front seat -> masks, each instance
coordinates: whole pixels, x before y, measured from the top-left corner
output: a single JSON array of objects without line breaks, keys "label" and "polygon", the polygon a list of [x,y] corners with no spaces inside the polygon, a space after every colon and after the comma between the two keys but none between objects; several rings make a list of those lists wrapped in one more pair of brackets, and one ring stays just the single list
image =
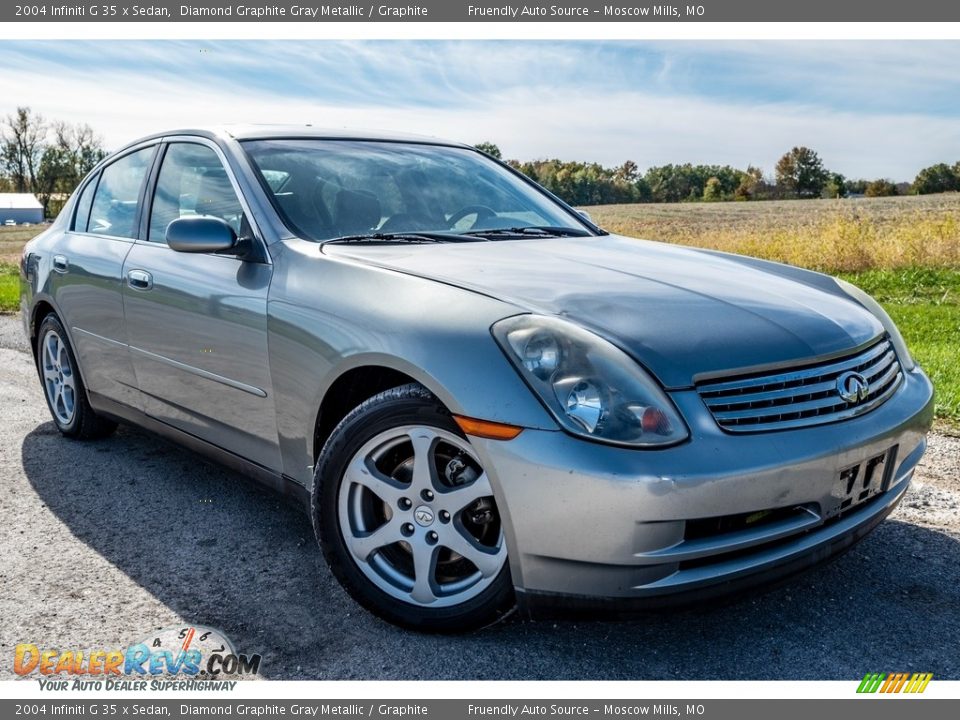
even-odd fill
[{"label": "front seat", "polygon": [[380,223],[381,217],[381,210],[379,201],[374,194],[364,191],[357,191],[342,189],[336,195],[333,212],[337,235],[350,235],[361,234],[374,231]]}]

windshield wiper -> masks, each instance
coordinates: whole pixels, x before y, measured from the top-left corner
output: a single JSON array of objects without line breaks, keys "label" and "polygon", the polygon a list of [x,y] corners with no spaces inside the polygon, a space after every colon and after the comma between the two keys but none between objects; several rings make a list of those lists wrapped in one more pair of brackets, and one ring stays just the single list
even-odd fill
[{"label": "windshield wiper", "polygon": [[359,243],[363,242],[380,243],[393,243],[397,242],[420,243],[476,242],[485,238],[471,237],[463,234],[439,232],[373,232],[369,233],[341,236],[322,241],[321,245],[332,243]]},{"label": "windshield wiper", "polygon": [[522,227],[494,228],[470,231],[462,234],[480,237],[501,237],[510,236],[515,237],[519,236],[557,237],[589,237],[591,233],[577,228],[553,226],[520,226]]}]

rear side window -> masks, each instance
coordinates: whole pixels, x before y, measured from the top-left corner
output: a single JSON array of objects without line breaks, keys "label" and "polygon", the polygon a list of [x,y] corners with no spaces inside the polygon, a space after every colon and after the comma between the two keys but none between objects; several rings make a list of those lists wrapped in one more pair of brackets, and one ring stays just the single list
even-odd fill
[{"label": "rear side window", "polygon": [[217,153],[207,146],[193,143],[175,143],[170,145],[164,156],[157,181],[151,212],[148,240],[152,242],[165,242],[166,229],[169,223],[180,218],[194,216],[208,216],[222,219],[232,227],[239,237],[245,235],[246,226],[242,206]]},{"label": "rear side window", "polygon": [[78,200],[73,229],[77,232],[86,232],[89,220],[94,193],[97,187],[98,177],[92,177],[84,188]]},{"label": "rear side window", "polygon": [[149,147],[124,156],[102,170],[87,224],[87,232],[123,238],[135,238],[138,233],[137,223],[140,192],[152,159],[155,148]]}]

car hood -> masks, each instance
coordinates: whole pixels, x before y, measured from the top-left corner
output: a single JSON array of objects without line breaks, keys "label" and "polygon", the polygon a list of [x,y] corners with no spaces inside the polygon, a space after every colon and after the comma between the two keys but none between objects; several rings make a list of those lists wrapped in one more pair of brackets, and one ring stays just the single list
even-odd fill
[{"label": "car hood", "polygon": [[493,296],[527,310],[566,317],[610,340],[643,364],[668,388],[691,387],[697,375],[805,360],[854,348],[883,333],[880,322],[860,305],[847,297],[825,276],[752,259],[615,236],[588,238],[560,238],[436,245],[325,245],[324,251]]}]

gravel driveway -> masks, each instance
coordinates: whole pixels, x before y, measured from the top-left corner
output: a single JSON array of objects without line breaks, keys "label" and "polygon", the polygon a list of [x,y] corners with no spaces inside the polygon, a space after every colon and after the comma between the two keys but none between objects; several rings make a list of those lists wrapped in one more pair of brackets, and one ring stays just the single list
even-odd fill
[{"label": "gravel driveway", "polygon": [[11,677],[13,646],[23,641],[63,649],[122,646],[154,629],[187,621],[220,628],[243,652],[263,654],[262,675],[279,679],[860,679],[866,672],[925,671],[940,679],[960,676],[960,440],[935,435],[919,474],[901,509],[849,554],[765,595],[721,607],[642,617],[630,622],[528,622],[513,618],[494,628],[463,637],[418,636],[387,625],[354,606],[324,566],[305,514],[279,497],[193,455],[139,431],[122,428],[111,440],[81,444],[60,438],[49,418],[35,372],[20,335],[19,318],[0,317],[0,644],[0,679]]}]

